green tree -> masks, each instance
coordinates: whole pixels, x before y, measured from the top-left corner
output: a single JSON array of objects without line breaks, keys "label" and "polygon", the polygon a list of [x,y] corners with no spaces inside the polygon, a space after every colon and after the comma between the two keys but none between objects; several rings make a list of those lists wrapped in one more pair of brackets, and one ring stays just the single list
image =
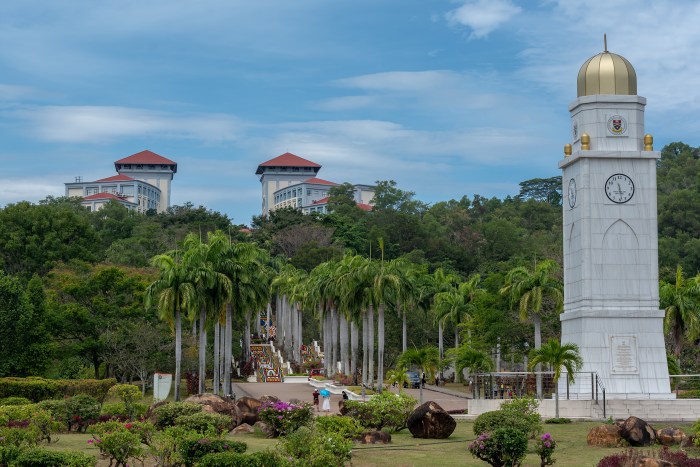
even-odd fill
[{"label": "green tree", "polygon": [[470,373],[474,373],[474,397],[478,398],[479,394],[477,392],[479,387],[478,382],[478,373],[491,372],[494,368],[494,364],[491,358],[485,353],[476,349],[469,343],[463,343],[460,347],[448,350],[448,358],[454,363],[457,374],[461,374],[464,369],[469,369]]},{"label": "green tree", "polygon": [[517,198],[523,200],[528,199],[532,199],[546,203],[555,206],[561,206],[562,194],[562,176],[555,176],[548,178],[536,178],[520,182],[520,191]]},{"label": "green tree", "polygon": [[[551,260],[545,260],[536,265],[533,272],[522,266],[516,267],[507,273],[504,287],[499,291],[510,298],[511,307],[517,302],[521,321],[527,321],[528,317],[533,319],[535,333],[534,337],[535,349],[539,349],[541,345],[541,327],[544,297],[550,297],[554,301],[553,311],[558,312],[563,308],[563,296],[561,283],[553,277],[553,273],[559,270],[559,266]],[[537,395],[541,398],[542,388],[541,376],[538,368],[537,383]]]},{"label": "green tree", "polygon": [[146,292],[146,299],[145,303],[147,308],[155,303],[160,318],[174,326],[175,334],[175,400],[180,401],[180,390],[182,355],[182,313],[189,315],[196,301],[194,280],[188,267],[183,261],[183,253],[179,251],[174,251],[166,254],[159,255],[153,258],[152,263],[159,271],[158,278],[149,285]]},{"label": "green tree", "polygon": [[[409,349],[402,353],[399,357],[397,364],[398,368],[418,368],[420,371],[428,380],[432,380],[437,371],[440,360],[437,347],[427,346],[419,349],[415,348]],[[423,404],[423,385],[421,380],[420,389],[420,403]]]},{"label": "green tree", "polygon": [[700,332],[700,285],[697,279],[687,280],[683,277],[682,267],[678,264],[676,271],[675,284],[670,284],[662,281],[660,288],[660,306],[666,313],[664,324],[666,333],[670,335],[673,354],[680,365],[683,338],[687,337],[691,342],[695,340]]},{"label": "green tree", "polygon": [[566,370],[568,384],[574,383],[575,373],[583,366],[583,361],[579,353],[579,349],[577,345],[572,343],[561,344],[557,339],[550,339],[547,343],[543,345],[538,349],[533,349],[530,353],[529,369],[531,370],[540,364],[545,364],[551,366],[553,373],[553,381],[555,388],[555,416],[559,419],[559,396],[558,381],[561,376],[562,367]]}]

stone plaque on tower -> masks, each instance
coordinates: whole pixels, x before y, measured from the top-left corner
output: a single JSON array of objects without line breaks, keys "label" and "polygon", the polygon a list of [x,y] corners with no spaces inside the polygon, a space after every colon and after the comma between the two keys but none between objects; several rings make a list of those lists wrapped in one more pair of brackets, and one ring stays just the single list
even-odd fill
[{"label": "stone plaque on tower", "polygon": [[[645,136],[644,119],[645,98],[638,95],[635,69],[623,56],[603,51],[583,64],[578,75],[578,98],[569,105],[572,123],[572,141],[559,165],[563,172],[564,282],[564,311],[561,316],[563,343],[576,343],[579,347],[584,364],[582,372],[596,372],[605,386],[608,398],[673,399],[670,387],[663,331],[664,312],[659,309],[656,162],[661,155],[652,149],[650,135]],[[578,379],[570,389],[571,397],[587,397],[591,394],[590,380]]]}]

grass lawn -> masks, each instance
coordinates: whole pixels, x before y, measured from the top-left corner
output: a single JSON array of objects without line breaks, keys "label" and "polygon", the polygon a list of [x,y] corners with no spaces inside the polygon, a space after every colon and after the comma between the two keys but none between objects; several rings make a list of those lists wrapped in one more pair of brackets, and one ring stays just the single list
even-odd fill
[{"label": "grass lawn", "polygon": [[[414,466],[487,466],[489,465],[471,456],[467,449],[467,444],[476,437],[472,432],[473,422],[458,422],[456,430],[448,440],[424,440],[414,439],[407,430],[392,435],[392,443],[388,445],[365,445],[357,444],[353,450],[351,466],[395,466],[399,467]],[[575,422],[571,424],[555,425],[544,425],[544,431],[550,433],[558,444],[555,454],[556,467],[594,467],[602,457],[623,451],[623,448],[596,448],[587,446],[586,437],[589,430],[600,422]],[[87,434],[64,434],[58,436],[59,441],[51,445],[48,449],[75,449],[98,456],[98,450],[87,443],[91,436]],[[249,434],[235,436],[236,440],[245,442],[249,445],[248,452],[252,452],[274,448],[277,441]],[[532,440],[523,467],[536,467],[540,465],[539,457],[534,453]],[[149,467],[155,465],[150,456],[146,456],[144,466]],[[673,425],[683,429],[687,433],[691,433],[691,425]],[[110,465],[106,459],[99,459],[98,467]],[[692,457],[700,457],[700,450],[688,453]],[[671,425],[657,424],[655,429]]]}]

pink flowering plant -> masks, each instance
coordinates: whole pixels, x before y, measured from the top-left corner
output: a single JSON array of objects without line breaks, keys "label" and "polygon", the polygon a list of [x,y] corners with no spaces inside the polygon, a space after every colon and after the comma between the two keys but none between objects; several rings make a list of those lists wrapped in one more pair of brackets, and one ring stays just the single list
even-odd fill
[{"label": "pink flowering plant", "polygon": [[520,466],[523,459],[526,453],[528,443],[526,434],[521,430],[510,428],[498,428],[491,433],[487,432],[483,432],[473,441],[467,446],[473,456],[495,467],[516,466]]},{"label": "pink flowering plant", "polygon": [[308,426],[311,422],[313,418],[313,412],[311,404],[293,404],[281,401],[271,403],[266,403],[260,406],[258,413],[260,420],[267,424],[272,431],[273,436],[284,436],[293,432],[302,426]]},{"label": "pink flowering plant", "polygon": [[535,449],[541,460],[541,467],[554,464],[556,460],[552,457],[556,447],[556,443],[549,433],[544,433],[546,434],[541,435],[537,441]]}]

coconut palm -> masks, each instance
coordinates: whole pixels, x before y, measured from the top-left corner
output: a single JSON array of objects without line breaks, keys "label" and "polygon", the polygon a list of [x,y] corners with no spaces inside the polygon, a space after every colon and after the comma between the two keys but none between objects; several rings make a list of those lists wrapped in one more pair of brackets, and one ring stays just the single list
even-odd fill
[{"label": "coconut palm", "polygon": [[440,358],[445,358],[443,330],[444,321],[438,318],[439,313],[437,312],[435,299],[439,293],[450,291],[459,284],[459,278],[457,275],[445,272],[444,268],[437,268],[434,272],[425,282],[422,287],[421,294],[422,299],[426,300],[430,303],[435,314],[438,325],[438,345]]},{"label": "coconut palm", "polygon": [[[438,349],[432,346],[427,346],[419,349],[415,348],[409,349],[400,355],[397,362],[397,367],[418,368],[428,379],[432,379],[437,371],[440,359]],[[423,385],[421,380],[420,389],[420,403],[423,404]]]},{"label": "coconut palm", "polygon": [[700,332],[700,285],[697,279],[685,280],[682,269],[678,264],[676,272],[675,284],[662,282],[660,288],[660,306],[666,313],[664,324],[665,330],[670,336],[674,356],[680,364],[680,359],[683,338],[687,337],[690,341],[694,341]]},{"label": "coconut palm", "polygon": [[387,371],[387,380],[388,384],[392,385],[396,384],[399,388],[399,392],[403,392],[404,385],[408,385],[410,381],[409,380],[406,367],[400,367],[395,369]]},{"label": "coconut palm", "polygon": [[188,316],[195,299],[195,285],[189,270],[182,260],[182,252],[176,251],[156,256],[151,261],[152,265],[159,269],[159,278],[149,285],[146,291],[145,304],[147,308],[155,301],[160,318],[169,322],[175,329],[175,400],[180,401],[180,390],[182,351],[182,316],[183,312]]},{"label": "coconut palm", "polygon": [[[562,283],[553,277],[553,273],[559,269],[558,264],[550,260],[546,260],[537,264],[532,272],[523,266],[517,267],[509,271],[506,276],[505,284],[500,293],[509,297],[512,307],[517,301],[520,320],[525,322],[531,317],[534,325],[534,337],[535,349],[539,349],[541,345],[541,317],[544,297],[550,297],[554,302],[554,312],[560,312],[563,306]],[[537,366],[537,396],[541,398],[542,394],[542,381],[540,373],[540,367]]]},{"label": "coconut palm", "polygon": [[583,361],[579,353],[579,349],[577,345],[572,343],[561,344],[557,339],[552,338],[538,349],[533,349],[529,354],[530,361],[528,365],[530,370],[539,364],[545,364],[550,366],[553,372],[553,382],[555,389],[555,416],[559,419],[559,396],[558,381],[561,375],[562,367],[566,370],[568,384],[574,383],[575,373],[583,366]]},{"label": "coconut palm", "polygon": [[476,349],[469,343],[464,343],[457,348],[448,350],[448,358],[454,363],[457,373],[461,374],[463,370],[468,368],[470,372],[474,374],[474,397],[478,398],[478,373],[483,373],[493,371],[494,364],[491,358],[485,353]]}]

